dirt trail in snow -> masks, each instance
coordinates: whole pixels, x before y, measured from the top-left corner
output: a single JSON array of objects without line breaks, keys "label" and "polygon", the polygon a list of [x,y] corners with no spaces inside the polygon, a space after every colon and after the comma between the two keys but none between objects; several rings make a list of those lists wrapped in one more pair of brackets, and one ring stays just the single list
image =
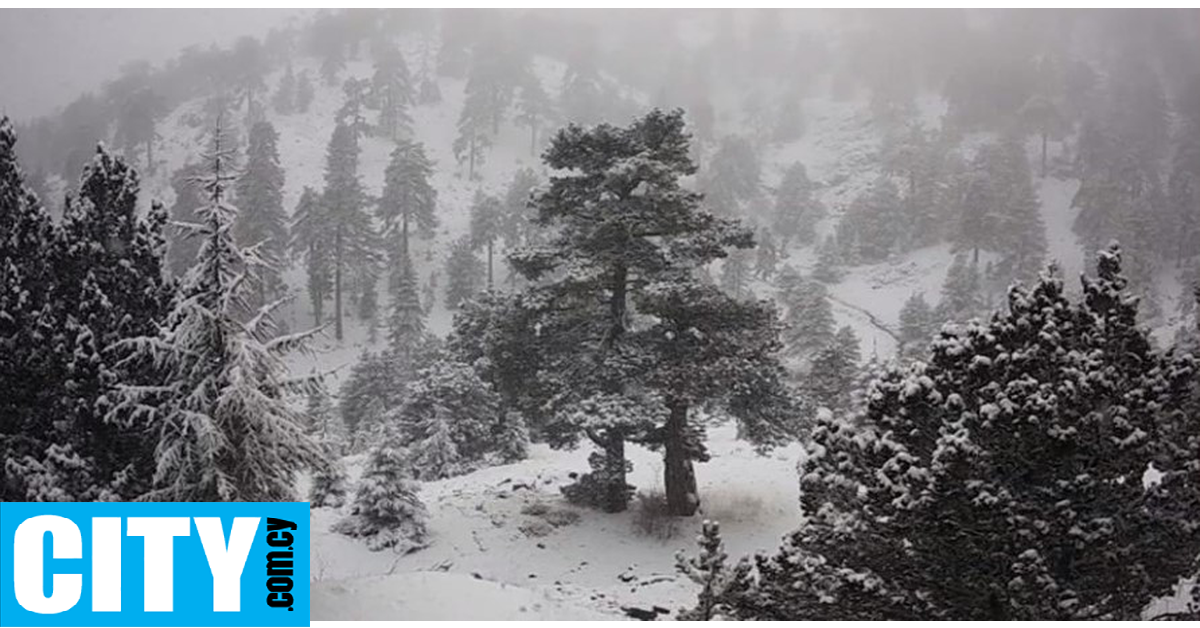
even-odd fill
[{"label": "dirt trail in snow", "polygon": [[845,309],[865,320],[873,327],[882,332],[894,340],[898,346],[901,341],[898,333],[886,325],[876,317],[873,313],[866,309],[847,302],[831,294],[829,297],[832,303]]}]

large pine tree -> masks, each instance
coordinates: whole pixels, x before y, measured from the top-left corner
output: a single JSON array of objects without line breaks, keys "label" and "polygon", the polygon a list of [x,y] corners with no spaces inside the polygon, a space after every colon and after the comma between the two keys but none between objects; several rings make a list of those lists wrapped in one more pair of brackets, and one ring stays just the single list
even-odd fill
[{"label": "large pine tree", "polygon": [[153,488],[141,498],[166,501],[289,501],[294,499],[295,473],[302,468],[320,468],[327,464],[320,447],[304,431],[303,420],[289,397],[315,392],[316,383],[311,377],[293,378],[288,373],[284,355],[303,346],[311,332],[277,337],[272,314],[281,301],[263,306],[249,322],[241,322],[239,314],[247,308],[248,273],[263,261],[251,251],[237,246],[231,231],[238,210],[228,202],[228,189],[235,176],[227,168],[228,151],[222,147],[219,129],[213,152],[205,158],[210,172],[199,181],[209,202],[196,211],[201,222],[193,227],[202,241],[197,262],[184,279],[182,291],[159,332],[119,343],[134,352],[126,362],[154,364],[153,377],[120,386],[122,401],[113,408],[115,417],[127,412],[150,427],[157,439]]},{"label": "large pine tree", "polygon": [[433,163],[426,155],[424,146],[418,143],[401,140],[393,151],[384,176],[384,187],[379,203],[377,214],[383,224],[392,275],[390,286],[395,289],[402,260],[410,255],[410,226],[415,228],[418,235],[423,239],[431,239],[438,224],[437,213],[437,192],[430,182],[433,172]]},{"label": "large pine tree", "polygon": [[258,295],[251,299],[249,305],[254,310],[279,297],[287,290],[278,270],[285,260],[288,241],[288,216],[283,207],[284,172],[279,163],[278,144],[278,133],[270,122],[259,122],[252,127],[249,133],[245,165],[234,187],[239,210],[233,232],[240,247],[257,246],[259,255],[269,263],[255,275],[250,278]]},{"label": "large pine tree", "polygon": [[347,125],[337,124],[327,150],[325,173],[325,189],[322,195],[324,239],[332,263],[335,338],[339,340],[343,338],[343,304],[350,287],[364,288],[376,278],[378,259],[378,238],[368,212],[369,199],[358,174],[358,164],[360,148],[354,131]]},{"label": "large pine tree", "polygon": [[[657,282],[673,280],[725,254],[727,247],[750,247],[750,232],[701,210],[699,196],[680,187],[680,178],[694,173],[682,113],[654,111],[624,129],[607,125],[585,128],[573,125],[558,133],[545,154],[547,164],[559,172],[536,198],[537,224],[558,228],[546,243],[510,255],[512,266],[527,279],[541,283],[528,289],[544,305],[540,314],[546,366],[561,392],[555,401],[562,410],[556,429],[569,434],[585,433],[602,452],[592,456],[597,504],[608,511],[624,510],[629,496],[624,442],[657,416],[626,384],[638,365],[630,333],[633,300],[647,294]],[[599,415],[583,411],[584,406],[596,408]]]},{"label": "large pine tree", "polygon": [[[1101,254],[1097,280],[1084,279],[1082,303],[1067,301],[1061,281],[1048,273],[1032,288],[1011,291],[1008,311],[986,324],[947,335],[934,343],[930,363],[892,372],[876,383],[866,412],[857,425],[822,415],[801,468],[801,501],[806,521],[775,556],[758,558],[756,569],[723,602],[736,619],[981,619],[1141,619],[1150,601],[1170,593],[1181,579],[1194,574],[1200,534],[1188,509],[1200,501],[1200,487],[1195,480],[1195,440],[1181,436],[1197,427],[1184,408],[1196,376],[1194,358],[1159,352],[1137,322],[1137,300],[1127,296],[1117,249]],[[1147,478],[1150,463],[1161,475],[1154,481]]]}]

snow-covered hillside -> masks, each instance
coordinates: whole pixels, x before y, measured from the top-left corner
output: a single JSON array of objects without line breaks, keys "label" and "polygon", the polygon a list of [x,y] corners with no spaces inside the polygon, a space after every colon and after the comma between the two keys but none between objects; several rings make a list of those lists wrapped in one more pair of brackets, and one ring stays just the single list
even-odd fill
[{"label": "snow-covered hillside", "polygon": [[[535,444],[529,460],[445,480],[422,483],[420,496],[430,511],[431,545],[408,555],[369,551],[364,544],[329,529],[344,513],[328,509],[313,510],[313,619],[622,619],[624,607],[674,611],[694,601],[695,586],[674,571],[676,551],[692,551],[703,518],[720,520],[731,557],[772,550],[798,522],[797,444],[762,456],[737,438],[733,425],[725,424],[710,430],[712,461],[697,467],[703,503],[700,516],[678,520],[652,516],[636,501],[631,511],[613,516],[567,506],[558,489],[587,467],[587,448],[563,452]],[[423,285],[442,272],[450,242],[468,232],[468,210],[477,191],[501,194],[518,168],[544,168],[530,152],[527,131],[506,123],[475,180],[470,182],[451,149],[464,96],[464,80],[439,78],[443,102],[412,109],[414,133],[434,161],[440,225],[432,242],[417,241],[413,256]],[[879,174],[880,137],[864,100],[839,101],[817,93],[803,102],[807,130],[799,141],[764,148],[763,184],[773,188],[791,163],[803,162],[829,212],[816,231],[826,235],[849,205]],[[895,256],[881,263],[849,267],[841,280],[829,286],[836,325],[849,325],[861,339],[863,354],[886,360],[896,356],[900,309],[912,293],[923,293],[935,303],[953,258],[950,245],[942,243]],[[284,206],[294,209],[305,186],[321,188],[326,148],[342,98],[341,89],[319,85],[311,108],[302,115],[267,115],[278,131],[281,164],[286,174]],[[1070,206],[1079,182],[1051,177],[1035,179],[1051,259],[1056,260],[1072,291],[1088,263],[1071,228],[1077,210]],[[197,130],[184,122],[205,104],[197,99],[181,105],[160,123],[159,166],[145,184],[151,196],[171,202],[170,173],[199,157]],[[362,351],[373,347],[362,324],[348,316],[346,340],[319,339],[314,353],[292,363],[294,371],[329,371],[328,387],[335,393]],[[392,143],[383,138],[363,139],[359,172],[370,194],[379,196]],[[647,496],[661,494],[662,454],[633,447],[631,483]],[[312,324],[302,268],[292,267],[284,276],[296,297],[286,313],[288,327],[299,330]],[[1159,276],[1164,313],[1160,334],[1174,333],[1176,301],[1183,292],[1169,269]],[[441,300],[443,281],[428,318],[431,331],[445,336],[453,318]],[[535,71],[552,92],[561,84],[564,68],[559,62],[538,58]],[[788,250],[788,262],[807,274],[817,262],[813,246]],[[935,124],[945,109],[939,97],[919,98],[920,116]],[[368,59],[350,62],[343,76],[369,77],[372,69]],[[353,482],[363,466],[362,455],[346,459]],[[317,74],[316,61],[300,60],[294,69]],[[772,286],[760,281],[752,286],[762,296],[771,296]],[[267,85],[276,85],[280,74],[268,76]],[[416,54],[415,40],[406,52]]]}]

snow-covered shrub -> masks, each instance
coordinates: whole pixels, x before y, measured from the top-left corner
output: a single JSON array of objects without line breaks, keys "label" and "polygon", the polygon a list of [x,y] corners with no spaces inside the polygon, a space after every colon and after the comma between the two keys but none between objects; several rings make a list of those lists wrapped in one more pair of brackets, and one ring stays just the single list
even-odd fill
[{"label": "snow-covered shrub", "polygon": [[420,487],[412,481],[406,451],[387,441],[372,451],[357,488],[350,515],[337,523],[333,530],[349,536],[364,538],[372,550],[391,548],[400,553],[412,552],[428,544],[426,522],[428,514],[417,494]]},{"label": "snow-covered shrub", "polygon": [[336,509],[341,507],[346,503],[347,481],[345,470],[340,460],[332,459],[328,465],[314,472],[308,499],[312,508],[319,508],[324,507]]},{"label": "snow-covered shrub", "polygon": [[701,534],[696,539],[701,551],[694,557],[689,557],[681,550],[676,555],[676,570],[701,586],[696,607],[679,611],[678,619],[682,621],[706,621],[730,618],[727,602],[739,589],[745,587],[750,571],[750,563],[744,559],[731,569],[726,563],[727,559],[717,522],[707,520],[703,522]]},{"label": "snow-covered shrub", "polygon": [[667,541],[677,536],[679,518],[671,513],[666,497],[660,492],[638,492],[633,509],[633,528],[638,534],[661,541]]}]

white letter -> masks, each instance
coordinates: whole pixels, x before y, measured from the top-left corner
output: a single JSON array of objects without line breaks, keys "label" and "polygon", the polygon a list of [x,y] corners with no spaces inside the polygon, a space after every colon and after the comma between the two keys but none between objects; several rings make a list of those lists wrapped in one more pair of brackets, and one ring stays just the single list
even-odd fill
[{"label": "white letter", "polygon": [[231,531],[230,539],[227,549],[220,517],[196,517],[194,521],[204,549],[213,577],[213,611],[218,612],[238,612],[240,608],[240,580],[247,557],[253,543],[254,537],[260,518],[256,517],[235,517]]},{"label": "white letter", "polygon": [[149,612],[171,612],[173,608],[173,540],[175,536],[190,536],[190,519],[185,517],[139,518],[130,517],[127,523],[127,536],[144,536],[144,611]]},{"label": "white letter", "polygon": [[80,599],[82,588],[82,574],[52,574],[52,596],[46,597],[43,590],[43,549],[44,533],[51,532],[52,557],[56,559],[82,559],[82,542],[80,530],[71,520],[56,515],[42,515],[27,519],[18,526],[14,534],[13,577],[16,601],[29,612],[41,614],[57,614],[71,609]]},{"label": "white letter", "polygon": [[92,611],[97,612],[119,612],[121,608],[121,549],[122,539],[120,518],[104,517],[92,518]]}]

